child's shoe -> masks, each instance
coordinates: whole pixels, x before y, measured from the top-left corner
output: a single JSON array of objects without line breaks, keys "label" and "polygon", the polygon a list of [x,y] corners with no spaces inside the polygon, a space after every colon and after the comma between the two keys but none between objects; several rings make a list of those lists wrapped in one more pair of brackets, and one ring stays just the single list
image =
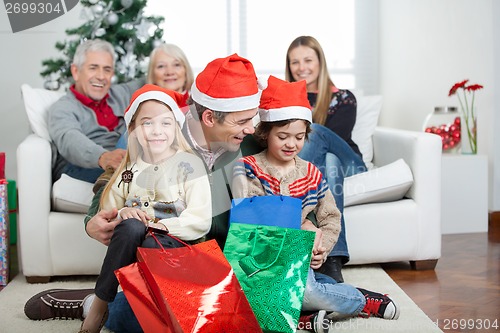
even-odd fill
[{"label": "child's shoe", "polygon": [[331,325],[329,320],[325,318],[326,313],[325,309],[311,314],[300,316],[298,326],[298,330],[306,330],[311,332],[320,333],[329,333]]},{"label": "child's shoe", "polygon": [[386,295],[364,289],[360,288],[356,288],[366,297],[366,303],[364,308],[359,315],[363,317],[368,317],[372,315],[376,317],[393,320],[398,319],[400,313],[400,309],[398,305],[390,298]]}]

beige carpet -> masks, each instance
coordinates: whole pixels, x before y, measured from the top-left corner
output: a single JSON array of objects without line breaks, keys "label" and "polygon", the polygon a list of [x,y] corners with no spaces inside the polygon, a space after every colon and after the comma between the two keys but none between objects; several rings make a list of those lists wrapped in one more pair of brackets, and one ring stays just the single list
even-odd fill
[{"label": "beige carpet", "polygon": [[[343,270],[345,280],[353,285],[389,294],[394,299],[398,302],[401,308],[401,314],[399,319],[394,321],[372,318],[367,319],[357,318],[336,323],[332,332],[413,332],[417,333],[434,332],[442,332],[394,282],[379,266],[361,266],[353,267],[349,266]],[[60,288],[93,288],[95,277],[73,278],[62,278],[48,284],[27,284],[23,276],[19,275],[0,292],[0,333],[15,333],[19,332],[26,333],[34,332],[53,333],[60,333],[77,332],[81,323],[77,320],[69,320],[31,321],[24,315],[23,308],[26,301],[33,295],[45,289]]]}]

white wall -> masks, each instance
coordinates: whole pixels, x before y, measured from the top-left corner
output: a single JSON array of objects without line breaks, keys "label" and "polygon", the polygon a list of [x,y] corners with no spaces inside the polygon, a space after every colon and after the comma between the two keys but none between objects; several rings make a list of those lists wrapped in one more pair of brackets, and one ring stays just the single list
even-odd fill
[{"label": "white wall", "polygon": [[[500,173],[496,173],[494,182],[495,159],[499,160],[499,117],[494,111],[500,105],[497,96],[495,101],[495,82],[498,86],[500,78],[497,71],[495,76],[494,38],[498,39],[499,22],[494,25],[495,9],[497,21],[500,6],[491,0],[380,0],[380,59],[381,93],[384,97],[384,103],[380,121],[381,125],[413,130],[420,130],[427,114],[433,111],[435,106],[459,105],[456,96],[448,97],[448,93],[453,84],[465,79],[483,85],[484,89],[476,92],[476,104],[478,108],[478,154],[489,155],[490,182],[489,197],[489,207],[493,210],[500,210],[499,181]],[[475,174],[467,174],[462,177],[475,177]],[[500,65],[497,55],[496,65]],[[495,49],[498,51],[498,41]]]},{"label": "white wall", "polygon": [[495,79],[494,91],[498,92],[494,95],[493,122],[492,120],[493,130],[490,134],[492,143],[491,154],[493,157],[489,162],[490,171],[489,176],[491,186],[490,193],[490,210],[496,211],[500,211],[500,131],[497,129],[500,129],[500,94],[498,93],[500,88],[500,20],[498,19],[500,16],[500,1],[493,1],[493,9],[491,15],[493,18],[493,40],[494,48],[493,52],[495,61],[493,71]]},{"label": "white wall", "polygon": [[30,132],[27,117],[22,103],[20,85],[26,82],[34,87],[43,88],[43,80],[39,74],[42,70],[41,61],[59,56],[54,44],[58,41],[62,41],[66,38],[65,29],[76,27],[81,24],[80,19],[81,5],[77,4],[71,11],[56,19],[40,26],[13,34],[5,10],[0,10],[0,51],[1,55],[0,68],[0,91],[2,102],[0,109],[0,151],[6,152],[6,177],[10,179],[17,179],[16,164],[16,149],[18,145]]},{"label": "white wall", "polygon": [[[493,0],[380,0],[380,90],[384,97],[384,104],[380,122],[384,126],[416,130],[420,130],[425,117],[436,105],[456,105],[456,99],[446,96],[454,82],[467,78],[486,87],[477,94],[476,102],[480,110],[479,120],[479,153],[489,155],[490,175],[490,209],[500,211],[500,171],[497,167],[500,163],[500,115],[495,116],[494,110],[500,108],[500,95],[495,96],[494,92],[500,84],[500,60],[496,60],[494,54],[500,59],[500,23],[493,17],[500,18],[500,4]],[[0,10],[0,42],[2,57],[0,63],[0,88],[3,104],[0,110],[0,150],[7,153],[7,178],[16,179],[16,147],[29,132],[29,127],[21,99],[20,86],[24,82],[36,87],[43,87],[43,81],[39,75],[42,60],[56,56],[55,42],[66,39],[65,29],[78,26],[83,22],[80,17],[81,6],[77,5],[72,11],[50,22],[23,32],[12,34],[6,12]],[[463,175],[471,178],[475,175]]]}]

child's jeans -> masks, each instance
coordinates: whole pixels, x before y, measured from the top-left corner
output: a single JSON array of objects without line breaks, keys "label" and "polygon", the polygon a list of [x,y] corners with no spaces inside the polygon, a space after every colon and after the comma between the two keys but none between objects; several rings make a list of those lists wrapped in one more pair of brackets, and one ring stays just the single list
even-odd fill
[{"label": "child's jeans", "polygon": [[361,312],[365,305],[366,301],[362,293],[352,285],[344,283],[338,283],[332,278],[323,274],[315,272],[310,268],[306,285],[306,289],[304,295],[302,311],[314,311],[325,310],[328,312],[336,312],[342,316],[355,316]]}]

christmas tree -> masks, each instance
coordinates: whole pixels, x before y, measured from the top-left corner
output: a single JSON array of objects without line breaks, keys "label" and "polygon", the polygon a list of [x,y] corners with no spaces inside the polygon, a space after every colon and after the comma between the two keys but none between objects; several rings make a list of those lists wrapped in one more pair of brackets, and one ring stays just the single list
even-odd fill
[{"label": "christmas tree", "polygon": [[68,87],[72,81],[70,68],[76,48],[83,40],[98,38],[108,41],[114,46],[117,57],[115,69],[116,83],[125,82],[138,77],[144,76],[147,69],[148,56],[154,47],[161,43],[164,31],[158,26],[164,21],[164,17],[152,16],[144,16],[143,13],[147,0],[80,0],[83,7],[82,14],[87,22],[77,28],[66,30],[66,34],[71,37],[63,42],[57,42],[56,47],[62,54],[62,58],[43,60],[42,65],[46,67],[40,74],[45,80],[45,89],[58,90],[61,86]]}]

